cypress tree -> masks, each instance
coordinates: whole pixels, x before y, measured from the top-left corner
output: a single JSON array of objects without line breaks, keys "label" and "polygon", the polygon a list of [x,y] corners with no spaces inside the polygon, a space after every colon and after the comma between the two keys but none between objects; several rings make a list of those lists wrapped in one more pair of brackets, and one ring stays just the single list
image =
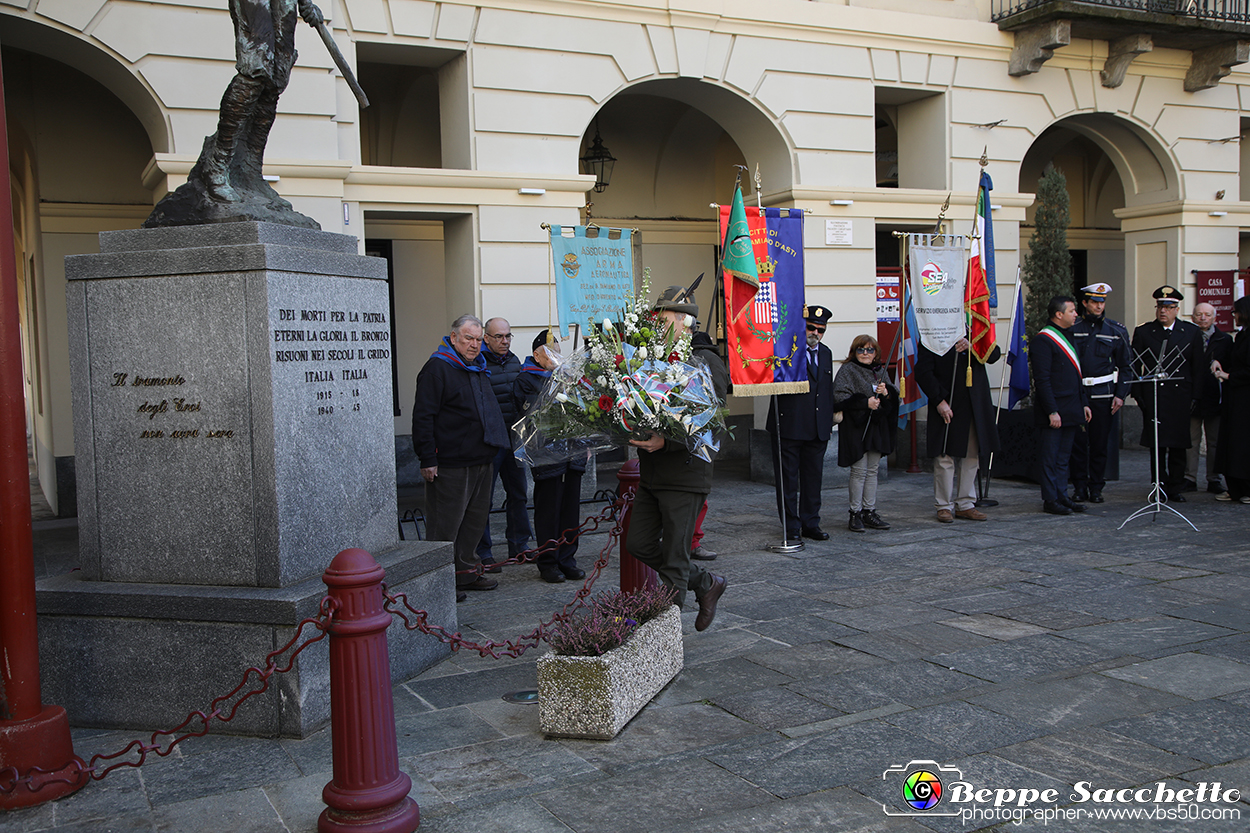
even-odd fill
[{"label": "cypress tree", "polygon": [[1039,180],[1033,237],[1022,266],[1022,275],[1027,295],[1025,302],[1026,334],[1030,338],[1049,322],[1046,313],[1050,298],[1059,295],[1070,295],[1072,290],[1072,262],[1065,233],[1070,223],[1070,204],[1065,175],[1051,164]]}]

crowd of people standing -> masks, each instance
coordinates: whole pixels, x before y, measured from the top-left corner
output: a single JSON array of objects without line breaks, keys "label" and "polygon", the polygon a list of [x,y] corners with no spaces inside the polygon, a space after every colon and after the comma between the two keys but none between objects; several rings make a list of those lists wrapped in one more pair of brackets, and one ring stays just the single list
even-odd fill
[{"label": "crowd of people standing", "polygon": [[[1114,420],[1130,394],[1143,411],[1141,442],[1150,452],[1152,474],[1165,501],[1184,502],[1184,492],[1197,491],[1201,445],[1207,445],[1206,488],[1221,501],[1250,504],[1250,433],[1242,429],[1250,412],[1250,297],[1234,302],[1236,337],[1219,330],[1211,304],[1196,304],[1191,323],[1177,320],[1182,292],[1168,285],[1155,290],[1156,317],[1132,332],[1104,315],[1109,285],[1099,282],[1082,288],[1079,302],[1065,295],[1050,299],[1047,324],[1029,342],[1043,511],[1058,516],[1085,512],[1087,502],[1102,503]],[[508,321],[459,317],[418,376],[412,436],[426,486],[426,517],[430,539],[454,541],[458,596],[498,586],[488,521],[496,479],[505,486],[507,556],[516,561],[536,532],[540,546],[577,526],[583,459],[534,468],[534,526],[528,522],[524,468],[514,459],[508,427],[531,406],[560,356],[560,344],[548,330],[538,334],[525,361],[512,352]],[[848,469],[848,531],[890,530],[878,509],[878,473],[881,461],[895,451],[900,395],[876,338],[856,335],[836,370],[832,351],[822,343],[833,313],[813,304],[804,308],[808,390],[773,397],[766,425],[771,441],[778,512],[788,545],[831,538],[821,527],[823,465],[836,427],[838,465]],[[634,442],[643,470],[627,547],[682,599],[690,591],[699,603],[698,631],[709,626],[727,582],[693,562],[717,557],[699,544],[713,466],[693,459],[682,447],[655,434]],[[999,361],[999,347],[979,359],[964,337],[941,355],[919,343],[914,380],[928,397],[926,452],[933,460],[934,504],[938,523],[989,520],[977,506],[979,461],[1000,448],[986,365]],[[555,583],[582,578],[575,539],[544,551],[536,561],[540,579]],[[654,311],[676,331],[691,328],[699,312],[686,289],[671,286],[655,303]],[[729,378],[709,338],[695,340],[694,359],[708,366],[723,401]]]}]

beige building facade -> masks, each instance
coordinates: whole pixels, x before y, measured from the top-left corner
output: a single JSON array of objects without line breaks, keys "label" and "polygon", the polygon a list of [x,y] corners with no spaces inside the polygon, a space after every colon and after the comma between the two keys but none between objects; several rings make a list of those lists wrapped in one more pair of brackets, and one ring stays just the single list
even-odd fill
[{"label": "beige building facade", "polygon": [[[1034,188],[1046,165],[1055,164],[1068,176],[1078,280],[1105,280],[1115,288],[1108,314],[1132,326],[1152,316],[1151,291],[1160,284],[1192,285],[1191,270],[1240,268],[1250,261],[1242,226],[1250,226],[1250,187],[1241,137],[1250,111],[1250,76],[1233,63],[1204,88],[1191,91],[1198,51],[1159,46],[1124,57],[1121,41],[1076,36],[1017,75],[1030,32],[1002,31],[987,0],[808,2],[804,0],[495,0],[324,0],[322,10],[373,104],[362,112],[313,29],[300,25],[298,61],[269,142],[265,170],[279,192],[328,231],[350,234],[391,263],[398,447],[409,430],[416,373],[458,313],[506,316],[516,332],[518,353],[553,317],[552,271],[543,223],[572,225],[590,216],[600,225],[639,228],[656,287],[714,272],[717,240],[713,203],[728,202],[737,165],[747,166],[747,201],[805,211],[807,299],[836,311],[826,342],[839,357],[854,334],[874,331],[876,270],[897,265],[896,231],[932,229],[949,194],[944,230],[969,232],[982,153],[995,184],[992,200],[1000,297],[1000,340],[1005,340],[1016,269],[1029,238]],[[30,427],[42,488],[59,515],[73,514],[73,439],[63,257],[96,251],[98,231],[138,227],[161,196],[182,183],[215,124],[220,97],[235,70],[229,0],[0,0],[0,24]],[[578,165],[597,132],[617,160],[609,186],[599,193]],[[713,287],[705,281],[698,300],[708,309]],[[759,403],[733,402],[735,413],[750,414]],[[1108,87],[1108,68],[1123,76]]]}]

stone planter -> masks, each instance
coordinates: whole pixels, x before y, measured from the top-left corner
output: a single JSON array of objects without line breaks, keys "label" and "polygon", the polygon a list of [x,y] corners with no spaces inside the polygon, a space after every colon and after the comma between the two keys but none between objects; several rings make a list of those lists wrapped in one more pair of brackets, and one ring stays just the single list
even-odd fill
[{"label": "stone planter", "polygon": [[684,663],[680,611],[673,606],[659,616],[639,627],[622,646],[598,657],[543,655],[537,662],[540,729],[549,736],[610,740],[660,691],[678,674]]}]

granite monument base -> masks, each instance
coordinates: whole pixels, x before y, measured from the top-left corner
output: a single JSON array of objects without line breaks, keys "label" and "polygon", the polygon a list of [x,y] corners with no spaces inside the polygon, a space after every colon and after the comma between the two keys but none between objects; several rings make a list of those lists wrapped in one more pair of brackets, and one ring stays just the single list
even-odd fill
[{"label": "granite monument base", "polygon": [[[280,588],[229,587],[176,584],[144,584],[85,580],[78,571],[39,581],[37,595],[43,699],[64,706],[77,726],[150,731],[179,726],[193,710],[210,711],[210,701],[235,689],[249,667],[264,668],[266,655],[289,642],[301,620],[315,616],[327,587],[317,578]],[[301,651],[291,671],[273,675],[268,690],[246,700],[230,722],[212,721],[211,733],[304,738],[330,721],[328,637]],[[429,611],[428,623],[458,630],[450,543],[409,542],[377,556],[389,589],[406,594],[413,606]],[[387,632],[392,682],[407,680],[450,655],[450,647],[432,637],[409,629],[396,617]],[[318,630],[307,625],[303,636],[314,637]],[[290,656],[286,653],[275,660],[281,668]],[[256,686],[256,674],[249,678],[249,689]],[[227,712],[237,697],[224,704]]]},{"label": "granite monument base", "polygon": [[66,269],[82,567],[87,578],[111,581],[282,587],[316,577],[337,552],[353,546],[377,553],[397,543],[392,382],[391,317],[385,260],[358,255],[355,237],[258,222],[102,232],[99,254],[67,257]]}]

